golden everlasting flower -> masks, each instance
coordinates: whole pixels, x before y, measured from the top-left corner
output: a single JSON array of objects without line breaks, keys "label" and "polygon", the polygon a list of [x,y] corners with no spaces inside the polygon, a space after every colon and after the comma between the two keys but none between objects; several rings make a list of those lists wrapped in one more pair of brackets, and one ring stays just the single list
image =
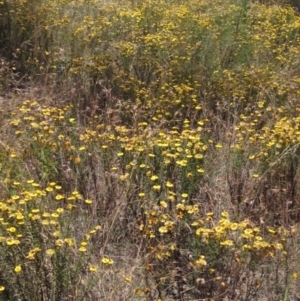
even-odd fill
[{"label": "golden everlasting flower", "polygon": [[198,260],[195,261],[196,266],[201,267],[203,267],[207,265],[207,261],[205,260],[205,256],[201,255]]},{"label": "golden everlasting flower", "polygon": [[22,271],[22,267],[19,265],[17,265],[14,270],[16,274],[17,273],[20,273]]},{"label": "golden everlasting flower", "polygon": [[112,265],[114,262],[113,260],[106,257],[102,258],[101,262],[104,264]]}]

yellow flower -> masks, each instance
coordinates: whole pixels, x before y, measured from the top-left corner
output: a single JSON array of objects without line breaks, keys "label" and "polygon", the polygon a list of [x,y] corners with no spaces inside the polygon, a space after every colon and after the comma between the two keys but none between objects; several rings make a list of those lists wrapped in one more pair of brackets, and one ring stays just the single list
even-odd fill
[{"label": "yellow flower", "polygon": [[104,264],[112,265],[114,262],[113,260],[106,257],[102,258],[101,262]]},{"label": "yellow flower", "polygon": [[57,195],[56,195],[55,199],[58,201],[62,200],[64,197],[63,195],[59,194]]},{"label": "yellow flower", "polygon": [[283,249],[283,245],[280,243],[275,243],[271,245],[274,246],[275,249],[278,250],[282,250]]},{"label": "yellow flower", "polygon": [[253,230],[251,229],[245,229],[243,235],[242,233],[241,237],[248,239],[252,238],[254,235],[253,234]]},{"label": "yellow flower", "polygon": [[167,181],[166,183],[166,187],[171,188],[174,186],[170,181]]},{"label": "yellow flower", "polygon": [[42,250],[39,248],[35,248],[31,250],[30,250],[28,254],[25,258],[31,260],[35,259],[35,255]]},{"label": "yellow flower", "polygon": [[193,177],[193,173],[190,172],[186,174],[186,178],[190,179],[191,178]]},{"label": "yellow flower", "polygon": [[22,271],[22,267],[19,265],[17,265],[14,270],[16,274],[17,273],[20,273]]},{"label": "yellow flower", "polygon": [[134,293],[137,295],[139,295],[143,293],[144,291],[144,290],[140,288],[136,288]]},{"label": "yellow flower", "polygon": [[61,247],[64,243],[65,242],[61,239],[57,239],[55,242],[55,244],[57,247]]},{"label": "yellow flower", "polygon": [[11,238],[7,238],[6,240],[6,244],[10,246],[12,245],[16,245],[20,244],[20,241],[16,239]]},{"label": "yellow flower", "polygon": [[75,244],[74,239],[69,238],[65,238],[64,241],[68,246],[73,246]]},{"label": "yellow flower", "polygon": [[159,228],[159,232],[162,233],[167,233],[168,232],[168,228],[165,226],[163,226]]},{"label": "yellow flower", "polygon": [[185,210],[185,205],[181,203],[179,203],[176,205],[176,209],[179,210],[183,210],[181,211]]},{"label": "yellow flower", "polygon": [[198,170],[197,168],[197,172],[201,174],[204,173],[204,169],[203,168],[199,168]]},{"label": "yellow flower", "polygon": [[174,225],[174,222],[172,221],[166,221],[164,224],[167,229],[172,229]]},{"label": "yellow flower", "polygon": [[93,265],[90,265],[89,267],[89,271],[92,272],[96,272],[97,270],[97,266]]},{"label": "yellow flower", "polygon": [[152,190],[159,191],[161,187],[160,185],[155,185],[152,187],[154,189]]},{"label": "yellow flower", "polygon": [[197,159],[202,159],[203,158],[203,154],[197,153],[199,154],[196,154],[193,156]]},{"label": "yellow flower", "polygon": [[47,249],[46,251],[46,255],[51,256],[55,254],[55,250],[53,249]]},{"label": "yellow flower", "polygon": [[236,223],[231,223],[229,227],[230,230],[234,231],[238,229],[238,224]]},{"label": "yellow flower", "polygon": [[60,232],[58,231],[56,231],[51,234],[55,237],[59,237],[60,236]]},{"label": "yellow flower", "polygon": [[198,260],[195,261],[196,266],[201,267],[203,267],[207,265],[207,261],[205,260],[205,256],[201,255]]},{"label": "yellow flower", "polygon": [[74,207],[74,209],[78,207],[75,205],[69,204],[65,207],[69,210],[72,210]]},{"label": "yellow flower", "polygon": [[160,201],[160,205],[164,208],[167,208],[168,204],[164,201],[162,201],[164,200]]},{"label": "yellow flower", "polygon": [[228,212],[224,211],[221,213],[222,218],[223,217],[226,218],[230,217],[229,216]]},{"label": "yellow flower", "polygon": [[11,227],[7,229],[7,231],[12,233],[16,232],[16,228],[15,227]]},{"label": "yellow flower", "polygon": [[4,286],[0,286],[0,292],[4,291],[5,289],[5,287]]},{"label": "yellow flower", "polygon": [[127,173],[123,175],[119,175],[121,176],[119,177],[121,181],[125,181],[129,176],[129,173]]},{"label": "yellow flower", "polygon": [[186,209],[189,214],[195,214],[199,212],[199,210],[198,205],[195,205],[191,206],[193,205],[189,205],[185,207],[187,208]]},{"label": "yellow flower", "polygon": [[231,240],[226,240],[222,242],[219,244],[222,246],[232,246],[233,245],[233,241]]}]

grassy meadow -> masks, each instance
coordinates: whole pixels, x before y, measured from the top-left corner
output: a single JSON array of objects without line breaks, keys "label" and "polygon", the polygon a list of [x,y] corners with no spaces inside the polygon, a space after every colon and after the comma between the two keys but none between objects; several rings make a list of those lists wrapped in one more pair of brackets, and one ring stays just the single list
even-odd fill
[{"label": "grassy meadow", "polygon": [[297,8],[280,1],[218,0],[0,0],[0,301],[170,301],[174,300],[187,301],[293,301],[300,300],[300,101],[300,16]]}]

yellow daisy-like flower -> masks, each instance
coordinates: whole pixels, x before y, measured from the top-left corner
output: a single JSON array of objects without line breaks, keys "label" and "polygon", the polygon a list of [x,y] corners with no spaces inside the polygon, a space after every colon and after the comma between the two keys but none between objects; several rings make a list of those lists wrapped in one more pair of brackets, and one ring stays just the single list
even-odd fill
[{"label": "yellow daisy-like flower", "polygon": [[158,176],[154,175],[151,176],[151,181],[154,181],[158,179]]},{"label": "yellow daisy-like flower", "polygon": [[41,249],[39,248],[35,248],[31,250],[30,250],[27,256],[25,256],[26,259],[33,260],[35,259],[35,255],[41,251]]},{"label": "yellow daisy-like flower", "polygon": [[15,227],[11,227],[7,229],[7,231],[12,233],[16,232],[16,228]]},{"label": "yellow daisy-like flower", "polygon": [[151,188],[153,188],[153,190],[158,191],[162,188],[161,187],[160,185],[155,185]]},{"label": "yellow daisy-like flower", "polygon": [[16,245],[20,244],[20,240],[15,239],[11,238],[7,238],[6,240],[6,244],[10,246],[12,245]]},{"label": "yellow daisy-like flower", "polygon": [[179,203],[176,205],[176,209],[179,210],[183,210],[181,211],[185,210],[185,205],[181,203]]},{"label": "yellow daisy-like flower", "polygon": [[64,241],[68,246],[74,246],[75,244],[74,239],[69,238],[65,238]]},{"label": "yellow daisy-like flower", "polygon": [[47,255],[50,256],[54,255],[55,254],[55,250],[53,249],[47,249],[46,252]]},{"label": "yellow daisy-like flower", "polygon": [[55,199],[58,201],[62,200],[63,198],[64,200],[64,196],[60,194],[59,194],[57,195],[56,195]]},{"label": "yellow daisy-like flower", "polygon": [[166,183],[166,187],[171,188],[174,186],[170,181],[167,181]]},{"label": "yellow daisy-like flower", "polygon": [[159,232],[162,233],[167,233],[168,232],[168,228],[165,226],[163,226],[159,228]]},{"label": "yellow daisy-like flower", "polygon": [[15,273],[19,273],[23,270],[22,269],[21,265],[17,265],[14,269]]},{"label": "yellow daisy-like flower", "polygon": [[81,252],[86,252],[87,250],[87,248],[85,247],[80,247],[79,250]]},{"label": "yellow daisy-like flower", "polygon": [[203,168],[199,168],[198,167],[197,172],[201,174],[204,173],[204,169]]},{"label": "yellow daisy-like flower", "polygon": [[222,242],[220,242],[221,247],[222,246],[232,246],[233,245],[233,241],[231,240],[226,240]]},{"label": "yellow daisy-like flower", "polygon": [[229,213],[225,211],[224,210],[221,214],[222,217],[227,218],[229,217]]},{"label": "yellow daisy-like flower", "polygon": [[195,261],[195,264],[199,267],[203,267],[207,265],[207,261],[205,260],[205,256],[201,255],[198,260]]},{"label": "yellow daisy-like flower", "polygon": [[96,272],[97,270],[97,266],[93,265],[90,265],[89,267],[89,271],[92,272]]},{"label": "yellow daisy-like flower", "polygon": [[163,208],[167,208],[168,205],[167,202],[166,202],[162,200],[161,202],[160,200],[160,204]]},{"label": "yellow daisy-like flower", "polygon": [[104,264],[112,265],[114,262],[113,260],[106,257],[102,258],[101,262]]},{"label": "yellow daisy-like flower", "polygon": [[59,247],[63,246],[64,242],[62,239],[57,239],[55,242],[55,244],[58,248]]}]

